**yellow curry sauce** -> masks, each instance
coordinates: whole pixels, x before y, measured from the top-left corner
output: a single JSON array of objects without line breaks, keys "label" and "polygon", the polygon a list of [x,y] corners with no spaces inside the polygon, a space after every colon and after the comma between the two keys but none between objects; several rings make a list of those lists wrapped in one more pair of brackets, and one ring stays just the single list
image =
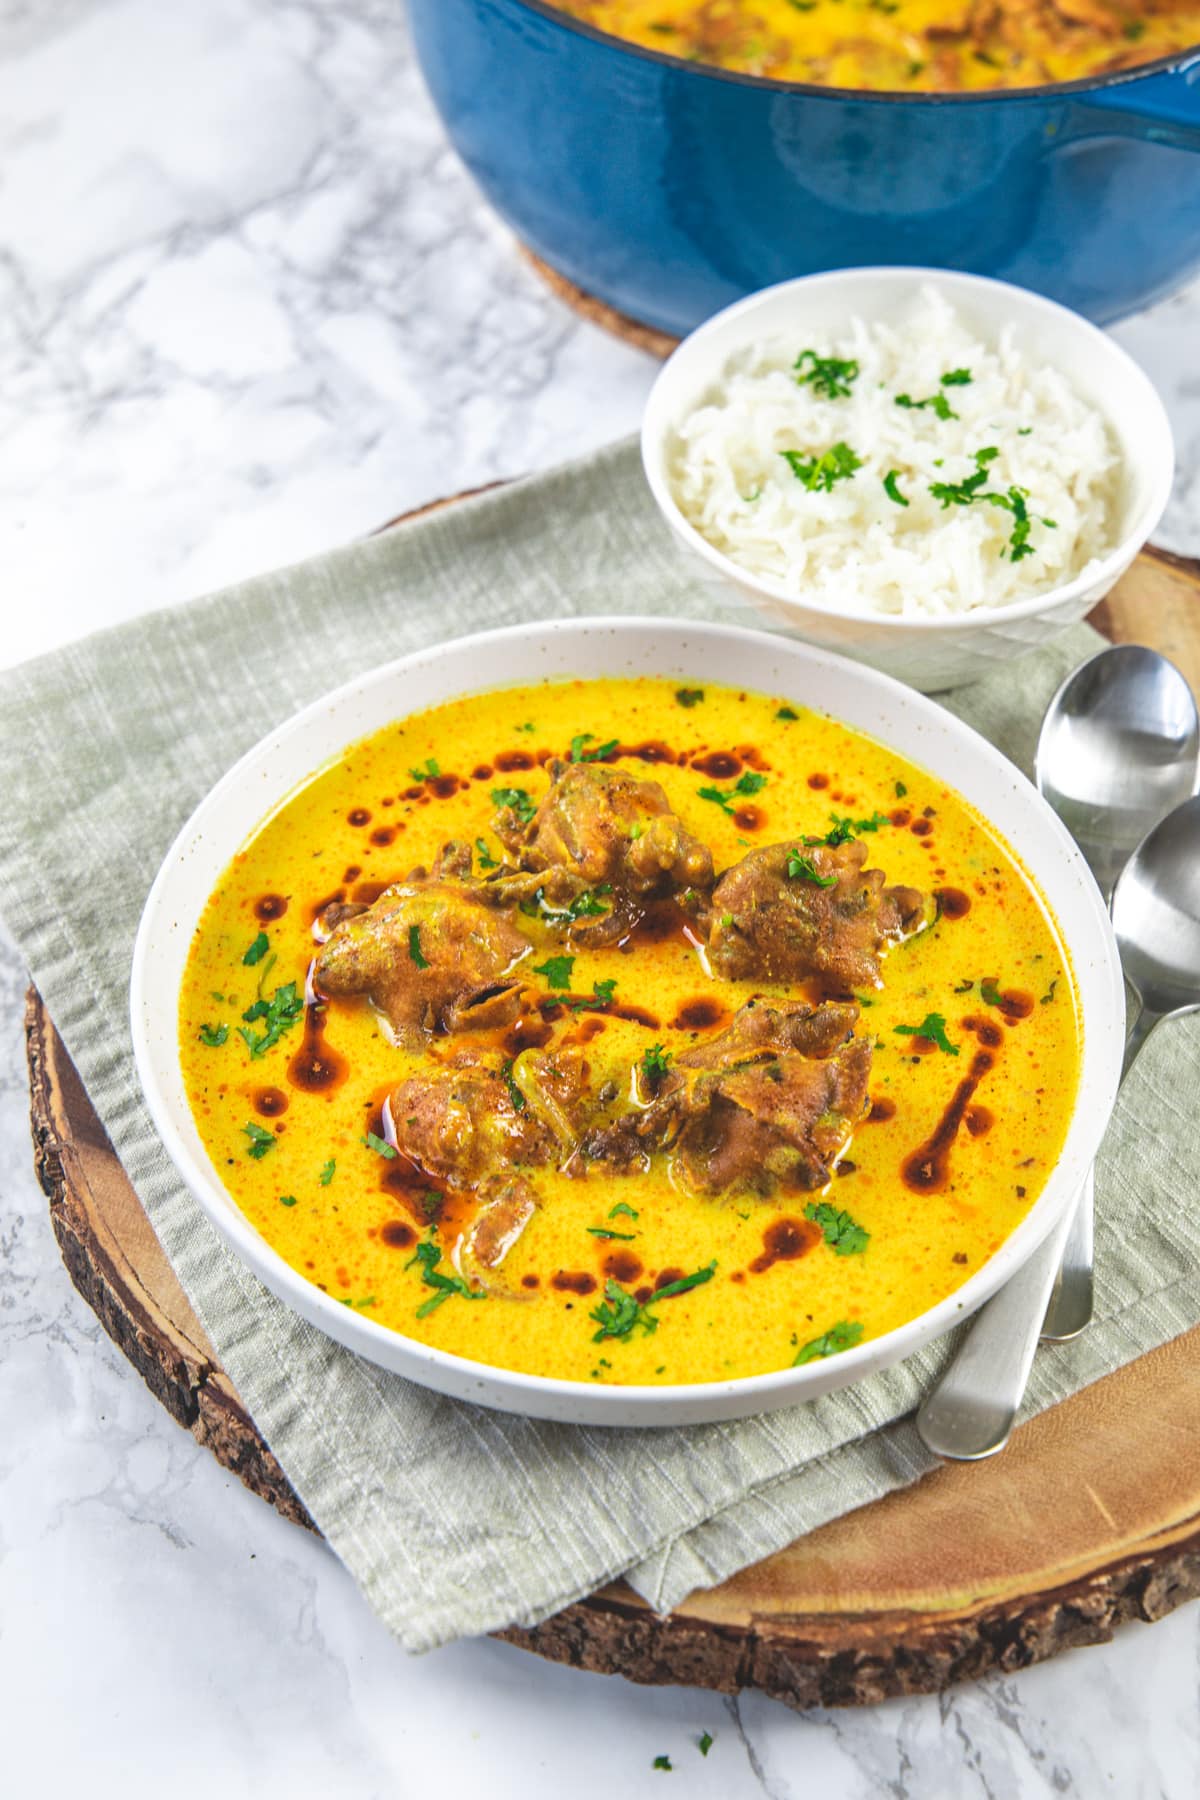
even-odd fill
[{"label": "yellow curry sauce", "polygon": [[[895,1328],[953,1291],[995,1251],[1038,1197],[1064,1138],[1079,1075],[1079,1027],[1068,959],[1050,917],[1010,849],[952,789],[889,750],[827,718],[764,695],[645,679],[580,681],[492,691],[415,715],[363,741],[284,801],[237,856],[205,909],[190,956],[179,1011],[184,1074],[200,1133],[231,1195],[257,1230],[303,1277],[385,1326],[469,1358],[541,1375],[612,1383],[717,1381],[772,1371]],[[504,1031],[431,1038],[424,1049],[396,1047],[364,998],[303,1007],[316,916],[335,899],[369,901],[455,837],[476,845],[484,864],[501,863],[493,791],[520,787],[537,802],[573,739],[576,757],[599,751],[608,766],[660,782],[682,824],[710,846],[718,872],[758,846],[825,833],[847,820],[888,878],[939,896],[936,922],[885,955],[881,988],[859,991],[858,1035],[874,1041],[868,1108],[825,1191],[698,1198],[674,1186],[661,1155],[643,1172],[530,1170],[539,1208],[507,1255],[510,1293],[476,1300],[428,1283],[426,1267],[453,1278],[452,1250],[471,1214],[472,1196],[432,1181],[384,1142],[383,1100],[399,1081],[479,1038],[503,1045]],[[578,1046],[594,1089],[612,1080],[627,1105],[631,1066],[658,1047],[668,1060],[721,1031],[748,997],[796,991],[712,977],[675,902],[652,907],[624,945],[574,951],[573,967],[554,966],[565,946],[537,917],[515,914],[533,949],[520,966],[526,1009],[550,1046]],[[638,1326],[596,1342],[607,1294],[638,1312]],[[697,1284],[656,1300],[655,1288],[692,1277]]]},{"label": "yellow curry sauce", "polygon": [[756,76],[842,88],[893,91],[947,91],[1029,87],[1071,81],[1137,66],[1200,42],[1200,5],[1194,0],[561,0],[560,10],[603,31],[676,56]]}]

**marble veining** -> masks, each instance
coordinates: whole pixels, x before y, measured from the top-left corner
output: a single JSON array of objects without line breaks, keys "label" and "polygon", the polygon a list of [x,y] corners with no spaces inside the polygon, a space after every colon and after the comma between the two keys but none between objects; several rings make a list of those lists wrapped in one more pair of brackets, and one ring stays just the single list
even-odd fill
[{"label": "marble veining", "polygon": [[[634,429],[655,367],[646,357],[574,318],[543,290],[445,145],[416,73],[398,0],[0,0],[0,560],[4,573],[0,661],[18,661],[92,629],[333,545],[429,498],[546,465]],[[176,1796],[472,1794],[593,1800],[676,1792],[734,1800],[1069,1796],[1188,1800],[1200,1789],[1200,1608],[1029,1671],[867,1711],[795,1715],[759,1696],[644,1689],[547,1665],[488,1641],[410,1661],[391,1643],[330,1554],[246,1493],[153,1400],[67,1281],[31,1168],[21,1016],[24,969],[0,940],[0,1686],[6,1792],[137,1796],[167,1785]],[[1181,470],[1160,542],[1200,555],[1200,285],[1117,330],[1160,387],[1176,426]]]}]

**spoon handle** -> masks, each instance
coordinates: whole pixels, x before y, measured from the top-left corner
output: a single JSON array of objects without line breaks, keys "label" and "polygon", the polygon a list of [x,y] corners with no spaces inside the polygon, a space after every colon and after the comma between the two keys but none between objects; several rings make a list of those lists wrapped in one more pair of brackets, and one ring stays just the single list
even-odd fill
[{"label": "spoon handle", "polygon": [[[1077,1336],[1090,1322],[1093,1312],[1094,1278],[1094,1174],[1089,1172],[1076,1207],[1065,1246],[1061,1271],[1048,1305],[1040,1336],[1046,1341],[1061,1342]],[[1164,1015],[1143,1005],[1128,1035],[1121,1077],[1123,1081],[1148,1037]]]},{"label": "spoon handle", "polygon": [[1090,1322],[1093,1312],[1093,1277],[1094,1171],[1090,1170],[1080,1191],[1064,1247],[1060,1272],[1047,1307],[1040,1334],[1043,1340],[1058,1342],[1069,1340],[1083,1331]]},{"label": "spoon handle", "polygon": [[933,1453],[949,1460],[978,1460],[995,1454],[1006,1445],[1022,1400],[1050,1293],[1053,1287],[1071,1219],[1067,1213],[1014,1277],[976,1314],[968,1333],[941,1379],[926,1398],[916,1416],[918,1434]]}]

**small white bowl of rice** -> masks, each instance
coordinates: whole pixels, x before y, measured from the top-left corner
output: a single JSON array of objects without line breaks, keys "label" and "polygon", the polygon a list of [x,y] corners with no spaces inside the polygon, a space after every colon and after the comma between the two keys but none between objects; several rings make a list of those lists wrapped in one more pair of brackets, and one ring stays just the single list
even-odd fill
[{"label": "small white bowl of rice", "polygon": [[1107,335],[1064,307],[1006,283],[939,270],[872,268],[805,277],[758,292],[715,316],[678,346],[654,383],[642,425],[643,462],[655,502],[700,577],[746,599],[777,626],[883,670],[926,692],[962,685],[1053,638],[1088,612],[1124,573],[1161,518],[1174,476],[1173,436],[1163,405],[1147,376]]}]

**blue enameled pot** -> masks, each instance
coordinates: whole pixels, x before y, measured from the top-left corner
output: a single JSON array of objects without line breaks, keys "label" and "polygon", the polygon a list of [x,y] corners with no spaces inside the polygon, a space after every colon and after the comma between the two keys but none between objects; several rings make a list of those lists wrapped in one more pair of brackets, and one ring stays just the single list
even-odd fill
[{"label": "blue enameled pot", "polygon": [[681,335],[739,296],[789,277],[859,264],[943,266],[1001,277],[1046,294],[1102,323],[1164,296],[1200,266],[1200,47],[1127,74],[1013,93],[895,96],[785,84],[726,73],[619,42],[564,17],[540,0],[409,0],[414,39],[426,79],[454,144],[490,200],[530,248],[586,291],[645,323]]}]

